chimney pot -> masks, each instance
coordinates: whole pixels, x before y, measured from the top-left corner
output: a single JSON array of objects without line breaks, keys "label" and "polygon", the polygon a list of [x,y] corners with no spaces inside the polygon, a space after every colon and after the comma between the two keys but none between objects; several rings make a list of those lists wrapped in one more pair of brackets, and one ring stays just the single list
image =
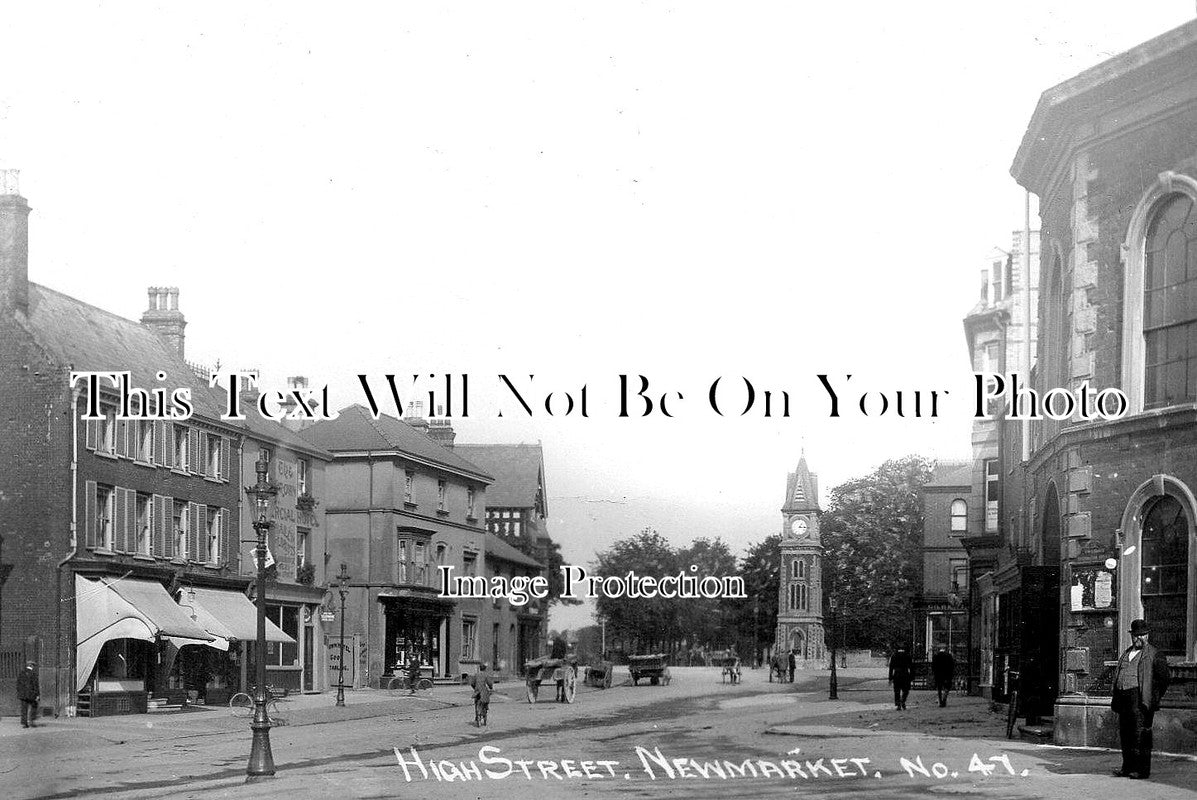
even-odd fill
[{"label": "chimney pot", "polygon": [[185,358],[185,341],[184,332],[186,321],[183,315],[178,309],[178,287],[149,287],[147,293],[149,302],[147,311],[142,316],[141,323],[155,331],[165,341],[175,348],[181,358]]}]

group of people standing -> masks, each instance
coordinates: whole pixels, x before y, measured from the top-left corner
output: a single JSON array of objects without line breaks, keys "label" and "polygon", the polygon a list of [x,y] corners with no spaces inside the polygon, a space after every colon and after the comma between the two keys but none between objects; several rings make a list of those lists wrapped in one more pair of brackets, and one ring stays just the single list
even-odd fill
[{"label": "group of people standing", "polygon": [[[914,674],[914,664],[910,653],[905,646],[899,646],[889,661],[889,681],[893,687],[895,709],[905,710]],[[931,672],[940,707],[946,707],[947,699],[952,687],[955,670],[955,660],[947,648],[941,647],[933,655],[931,661]]]}]

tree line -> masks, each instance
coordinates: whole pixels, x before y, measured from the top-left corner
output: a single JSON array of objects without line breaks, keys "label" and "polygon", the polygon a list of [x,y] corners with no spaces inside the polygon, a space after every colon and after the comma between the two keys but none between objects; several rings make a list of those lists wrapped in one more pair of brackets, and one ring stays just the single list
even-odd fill
[{"label": "tree line", "polygon": [[[931,475],[932,462],[918,455],[885,462],[870,474],[847,481],[831,490],[828,505],[819,519],[823,546],[824,624],[829,645],[834,635],[838,647],[887,651],[910,639],[913,597],[919,593],[922,581],[923,487]],[[596,619],[605,623],[605,647],[616,654],[670,653],[678,664],[710,652],[733,648],[747,661],[774,645],[780,595],[780,535],[774,533],[750,545],[740,557],[720,538],[700,537],[679,548],[649,527],[598,553],[589,570],[596,575],[674,575],[695,565],[699,576],[740,576],[744,581],[747,598],[697,599],[598,597]],[[602,648],[601,624],[578,631],[579,655],[596,658]],[[830,598],[837,597],[836,626],[830,625]]]}]

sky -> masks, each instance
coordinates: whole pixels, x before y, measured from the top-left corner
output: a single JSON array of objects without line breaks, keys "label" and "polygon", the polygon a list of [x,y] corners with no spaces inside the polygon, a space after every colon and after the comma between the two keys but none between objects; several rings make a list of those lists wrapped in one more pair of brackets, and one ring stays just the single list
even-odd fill
[{"label": "sky", "polygon": [[[979,272],[1022,225],[1024,195],[1008,171],[1041,91],[1197,15],[1193,1],[1001,3],[708,3],[680,2],[380,4],[230,3],[0,3],[5,32],[0,58],[0,168],[20,169],[20,188],[31,204],[30,279],[135,320],[145,310],[147,286],[179,286],[190,360],[260,370],[267,384],[298,374],[328,388],[333,409],[363,401],[355,375],[469,375],[470,408],[453,420],[460,442],[541,441],[545,454],[551,531],[569,562],[584,564],[613,540],[651,526],[681,546],[696,536],[721,536],[737,550],[780,530],[785,479],[803,451],[825,490],[908,452],[940,458],[968,457],[971,371],[961,320],[979,296]],[[893,401],[945,390],[936,418],[874,414],[880,391]],[[619,417],[619,375],[648,378],[653,413],[636,398]],[[817,375],[826,374],[842,400],[841,418],[833,419]],[[529,417],[497,376],[508,375],[535,410]],[[586,624],[586,608],[554,615],[556,626]],[[753,409],[738,415],[746,378],[757,392]],[[867,390],[874,413],[864,417],[854,403]],[[716,377],[723,417],[707,404]],[[764,392],[772,392],[773,415],[763,415]]]}]

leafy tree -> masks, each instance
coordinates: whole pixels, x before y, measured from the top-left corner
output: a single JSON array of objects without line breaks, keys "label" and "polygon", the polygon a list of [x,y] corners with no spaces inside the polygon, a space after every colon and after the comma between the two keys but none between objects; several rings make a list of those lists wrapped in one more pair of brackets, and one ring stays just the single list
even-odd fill
[{"label": "leafy tree", "polygon": [[762,651],[771,645],[776,630],[780,589],[780,551],[781,535],[774,534],[757,543],[750,546],[740,565],[739,574],[744,580],[747,599],[726,599],[726,624],[737,633],[736,647],[740,654],[751,654],[754,641]]},{"label": "leafy tree", "polygon": [[[650,652],[658,649],[671,651],[678,638],[678,600],[658,597],[650,599],[600,596],[596,602],[597,612],[608,620],[608,639],[621,639],[629,652]],[[636,535],[616,541],[611,547],[597,554],[595,562],[591,566],[591,574],[605,576],[622,576],[634,571],[639,575],[664,576],[677,574],[679,567],[678,555],[665,538],[650,528],[646,528]]]},{"label": "leafy tree", "polygon": [[[720,648],[736,644],[737,636],[732,626],[728,624],[731,610],[724,599],[701,599],[678,601],[678,633],[691,646],[697,645]],[[737,574],[737,559],[724,541],[718,537],[711,539],[701,537],[694,540],[690,546],[679,551],[677,558],[679,566],[683,572],[700,578],[706,576],[733,576]],[[692,564],[697,570],[689,570]]]},{"label": "leafy tree", "polygon": [[822,515],[820,524],[824,549],[823,582],[825,601],[838,597],[838,642],[842,647],[892,649],[897,643],[909,643],[912,599],[921,585],[921,548],[924,515],[922,488],[931,475],[932,465],[928,459],[913,455],[885,462],[871,474],[847,482],[833,489],[827,511]]}]

